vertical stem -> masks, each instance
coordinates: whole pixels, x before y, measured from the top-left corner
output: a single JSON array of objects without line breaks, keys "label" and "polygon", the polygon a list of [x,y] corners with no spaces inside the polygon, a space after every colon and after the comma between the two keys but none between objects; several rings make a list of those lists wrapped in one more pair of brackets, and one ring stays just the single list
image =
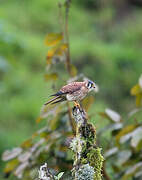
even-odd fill
[{"label": "vertical stem", "polygon": [[67,102],[68,110],[68,114],[70,123],[72,130],[73,134],[75,135],[76,132],[75,131],[74,121],[72,117],[72,114],[71,109],[69,103],[70,102]]},{"label": "vertical stem", "polygon": [[63,36],[64,38],[64,28],[65,24],[64,26],[64,20],[62,10],[62,5],[59,1],[58,5],[59,9],[59,22],[61,30]]},{"label": "vertical stem", "polygon": [[69,38],[68,25],[69,11],[71,0],[66,0],[65,5],[66,9],[65,10],[65,29],[66,41],[68,48],[67,47],[66,60],[66,64],[69,75],[72,76],[71,71],[70,55],[70,51]]},{"label": "vertical stem", "polygon": [[[67,47],[66,58],[66,67],[68,72],[70,76],[72,76],[71,71],[71,67],[70,56],[70,52],[69,37],[68,25],[69,11],[71,0],[66,0],[65,3],[65,9],[66,7],[65,12],[65,34],[64,32],[65,36],[67,45],[68,49]],[[75,134],[74,120],[73,120],[70,106],[68,102],[67,103],[68,109],[68,113],[70,124],[72,128],[73,134]]]}]

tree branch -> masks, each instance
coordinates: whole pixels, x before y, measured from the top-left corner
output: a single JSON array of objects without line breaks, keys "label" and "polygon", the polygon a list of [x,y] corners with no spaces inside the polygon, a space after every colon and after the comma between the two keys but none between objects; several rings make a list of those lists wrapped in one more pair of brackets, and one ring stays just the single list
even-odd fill
[{"label": "tree branch", "polygon": [[95,180],[100,180],[102,179],[102,175],[101,173],[104,159],[102,155],[101,154],[101,150],[100,148],[96,146],[96,132],[94,126],[90,123],[88,123],[87,115],[85,111],[82,109],[74,106],[72,114],[76,122],[76,134],[75,138],[72,141],[70,145],[70,148],[73,150],[74,154],[74,168],[72,169],[73,175],[75,178],[75,180],[81,180],[79,179],[86,180],[84,179]]}]

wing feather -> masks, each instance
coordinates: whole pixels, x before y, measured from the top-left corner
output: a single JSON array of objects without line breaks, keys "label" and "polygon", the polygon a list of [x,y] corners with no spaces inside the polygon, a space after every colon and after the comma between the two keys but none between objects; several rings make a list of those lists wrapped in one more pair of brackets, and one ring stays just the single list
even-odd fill
[{"label": "wing feather", "polygon": [[61,92],[66,94],[71,93],[72,93],[81,89],[81,88],[84,84],[84,82],[73,82],[69,84],[64,86],[60,89]]},{"label": "wing feather", "polygon": [[53,96],[61,96],[66,94],[68,94],[61,91],[58,91],[57,93],[50,95]]},{"label": "wing feather", "polygon": [[85,84],[84,82],[73,82],[69,84],[64,86],[56,93],[51,95],[51,96],[55,96],[55,97],[44,104],[44,105],[51,104],[49,103],[54,104],[60,102],[67,100],[66,99],[65,95],[67,94],[71,94],[75,92],[80,90]]}]

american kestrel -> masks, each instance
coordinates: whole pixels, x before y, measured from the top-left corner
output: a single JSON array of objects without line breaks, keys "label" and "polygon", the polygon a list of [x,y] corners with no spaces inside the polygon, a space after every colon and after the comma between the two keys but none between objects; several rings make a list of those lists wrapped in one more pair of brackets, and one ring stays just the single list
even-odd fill
[{"label": "american kestrel", "polygon": [[50,96],[55,96],[55,97],[44,104],[45,105],[49,104],[53,104],[64,101],[73,101],[77,107],[79,104],[78,102],[82,100],[89,92],[95,88],[95,83],[89,80],[85,80],[84,82],[73,82],[68,84],[64,86],[56,93]]}]

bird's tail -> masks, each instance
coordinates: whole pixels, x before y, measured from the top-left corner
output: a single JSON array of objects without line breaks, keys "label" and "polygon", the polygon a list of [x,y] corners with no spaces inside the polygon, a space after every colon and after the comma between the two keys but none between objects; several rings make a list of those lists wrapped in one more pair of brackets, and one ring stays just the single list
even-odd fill
[{"label": "bird's tail", "polygon": [[56,99],[58,100],[53,102],[50,104],[55,104],[61,102],[66,101],[66,97],[62,96],[62,97],[59,98],[61,99]]},{"label": "bird's tail", "polygon": [[55,97],[44,104],[45,105],[47,105],[60,98],[58,95],[57,97]]},{"label": "bird's tail", "polygon": [[66,99],[66,98],[62,96],[63,97],[60,96],[58,96],[54,98],[45,103],[44,105],[47,105],[51,103],[51,104],[55,104],[59,102],[65,101]]}]

